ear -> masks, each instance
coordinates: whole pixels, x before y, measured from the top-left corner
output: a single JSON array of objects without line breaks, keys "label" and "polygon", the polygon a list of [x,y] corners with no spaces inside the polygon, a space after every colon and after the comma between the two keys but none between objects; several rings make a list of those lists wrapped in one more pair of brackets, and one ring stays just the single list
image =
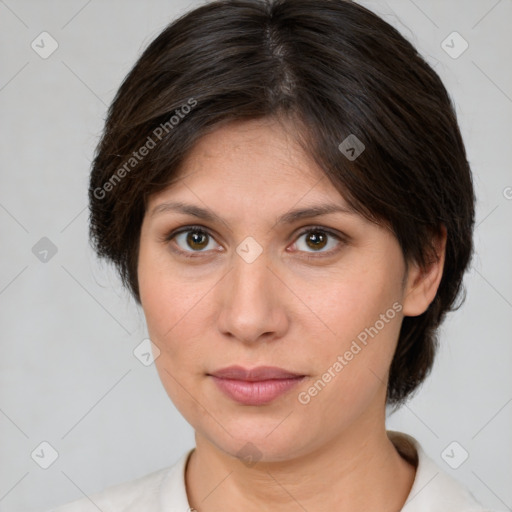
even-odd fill
[{"label": "ear", "polygon": [[425,312],[435,297],[442,277],[445,259],[445,255],[447,235],[447,231],[445,226],[441,224],[440,233],[433,236],[432,242],[435,253],[433,260],[429,261],[426,267],[421,267],[415,262],[409,264],[404,291],[403,306],[403,316],[418,316]]}]

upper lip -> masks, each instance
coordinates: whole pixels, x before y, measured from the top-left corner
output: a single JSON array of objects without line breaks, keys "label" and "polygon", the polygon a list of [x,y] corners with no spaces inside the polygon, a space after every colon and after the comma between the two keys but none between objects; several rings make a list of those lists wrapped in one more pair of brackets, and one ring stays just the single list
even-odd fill
[{"label": "upper lip", "polygon": [[209,373],[211,375],[220,378],[248,381],[259,381],[277,379],[284,379],[302,377],[304,375],[289,371],[278,367],[266,366],[261,366],[250,369],[246,369],[240,366],[231,366]]}]

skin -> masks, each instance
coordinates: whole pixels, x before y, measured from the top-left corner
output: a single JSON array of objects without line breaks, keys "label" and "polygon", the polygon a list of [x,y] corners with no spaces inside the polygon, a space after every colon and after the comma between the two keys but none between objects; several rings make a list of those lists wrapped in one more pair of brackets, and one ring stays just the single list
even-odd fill
[{"label": "skin", "polygon": [[[385,433],[385,400],[387,379],[403,316],[421,315],[434,298],[442,275],[446,235],[435,242],[439,259],[425,270],[410,262],[407,268],[398,242],[390,231],[354,213],[335,213],[298,220],[291,224],[276,223],[278,217],[295,208],[332,203],[346,206],[345,200],[290,135],[290,127],[271,119],[229,123],[202,137],[183,163],[179,177],[166,189],[149,198],[141,232],[138,272],[141,300],[151,340],[161,351],[155,362],[164,387],[179,411],[195,430],[196,447],[186,466],[186,487],[190,505],[199,512],[289,510],[397,511],[403,506],[414,480],[415,468],[401,457]],[[243,406],[221,393],[207,373],[235,364],[248,368],[269,364],[307,376],[298,386],[267,405]],[[395,303],[402,305],[400,310],[324,388],[305,405],[298,401],[299,392],[307,391],[349,347],[358,334],[377,321]],[[206,208],[223,219],[211,221],[170,210],[154,213],[155,208],[173,200]],[[165,241],[166,236],[177,228],[200,225],[210,233],[203,245],[187,242],[186,234]],[[250,235],[264,250],[251,264],[240,257],[235,248]],[[324,235],[324,245],[311,245],[311,234],[300,234],[305,227],[332,230],[344,239]],[[239,451],[260,457],[256,465],[245,464]],[[179,249],[195,257],[189,258],[174,252]]]}]

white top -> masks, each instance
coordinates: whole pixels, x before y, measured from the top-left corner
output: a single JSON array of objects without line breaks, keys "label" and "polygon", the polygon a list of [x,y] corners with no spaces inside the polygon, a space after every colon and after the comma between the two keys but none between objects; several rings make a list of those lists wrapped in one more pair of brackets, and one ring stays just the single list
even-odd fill
[{"label": "white top", "polygon": [[[172,466],[158,470],[136,479],[109,487],[102,491],[64,505],[49,512],[122,512],[190,512],[194,510],[189,506],[185,484],[185,470],[188,459],[193,449],[186,453]],[[483,507],[464,486],[446,473],[425,453],[416,439],[404,433],[388,431],[388,436],[402,456],[416,466],[416,476],[409,494],[401,512],[491,512]]]}]

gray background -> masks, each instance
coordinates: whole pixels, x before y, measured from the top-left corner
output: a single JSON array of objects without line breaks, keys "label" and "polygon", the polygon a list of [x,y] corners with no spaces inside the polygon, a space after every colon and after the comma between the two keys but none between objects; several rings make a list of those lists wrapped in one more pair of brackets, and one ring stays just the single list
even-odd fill
[{"label": "gray background", "polygon": [[[0,220],[2,264],[0,270],[1,352],[0,363],[0,511],[40,511],[172,464],[193,442],[193,431],[171,404],[152,365],[145,367],[132,352],[146,336],[143,316],[120,285],[113,270],[96,260],[87,242],[87,187],[89,166],[109,102],[138,55],[170,20],[201,1],[70,1],[0,0],[0,59],[1,159]],[[434,371],[417,396],[388,420],[388,428],[412,433],[442,468],[465,484],[485,505],[501,510],[512,508],[512,364],[512,290],[510,221],[512,214],[511,136],[512,70],[510,65],[512,0],[434,1],[391,0],[364,3],[409,38],[441,76],[454,100],[474,175],[478,199],[475,259],[466,279],[468,298],[459,312],[451,315],[441,330],[442,344]],[[32,40],[42,46],[40,33],[46,31],[58,42],[58,49],[45,60],[31,48]],[[455,59],[441,45],[456,30],[470,46]],[[458,460],[465,449],[470,457],[457,469],[450,468],[440,454],[455,440],[452,460]],[[46,440],[59,454],[47,470],[38,465],[49,462],[50,450],[39,445]],[[461,50],[461,39],[448,39],[452,54]],[[47,241],[38,242],[46,236],[58,250],[53,256]],[[49,39],[45,39],[44,50],[51,48]]]}]

